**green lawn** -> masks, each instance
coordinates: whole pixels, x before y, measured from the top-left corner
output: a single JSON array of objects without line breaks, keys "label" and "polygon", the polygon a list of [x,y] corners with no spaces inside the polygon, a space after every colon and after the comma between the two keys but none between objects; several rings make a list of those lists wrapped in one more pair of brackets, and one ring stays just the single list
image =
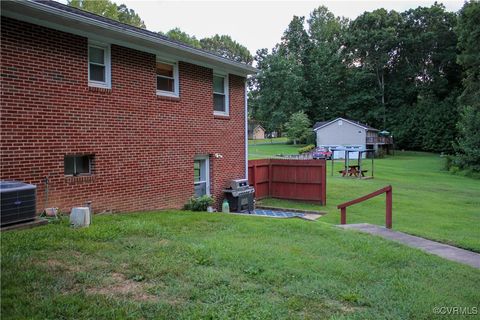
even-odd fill
[{"label": "green lawn", "polygon": [[[273,199],[265,199],[259,203],[267,205],[315,210],[325,210],[329,213],[321,220],[331,223],[338,224],[340,220],[339,211],[335,206],[341,203],[364,195],[389,184],[393,185],[393,228],[402,231],[462,247],[480,252],[480,180],[459,176],[452,175],[442,169],[443,159],[434,154],[415,152],[397,152],[395,156],[375,160],[375,178],[371,180],[361,180],[341,177],[338,172],[343,164],[342,160],[337,160],[334,175],[331,177],[331,162],[328,160],[327,177],[327,207],[322,207],[312,204]],[[367,222],[384,226],[385,212],[385,196],[381,196],[356,205],[347,209],[347,223],[353,223]],[[259,154],[271,152],[266,146],[257,146],[251,149],[250,159],[260,158]],[[294,146],[284,145],[284,152],[294,153]],[[275,152],[282,153],[281,145],[277,145]],[[370,161],[365,161],[367,169],[371,170]]]},{"label": "green lawn", "polygon": [[73,230],[66,223],[49,225],[23,231],[1,232],[1,319],[300,319],[435,319],[433,308],[445,306],[479,307],[480,274],[478,270],[368,235],[338,229],[326,223],[229,215],[173,211],[169,212],[95,216],[91,227]]},{"label": "green lawn", "polygon": [[287,137],[278,137],[280,138],[262,139],[258,139],[254,140],[252,139],[248,140],[249,144],[249,145],[262,144],[283,144],[287,143],[288,139]]},{"label": "green lawn", "polygon": [[280,155],[298,154],[298,149],[306,145],[296,145],[290,144],[292,145],[282,144],[259,144],[257,145],[249,144],[249,159],[258,159],[272,157]]}]

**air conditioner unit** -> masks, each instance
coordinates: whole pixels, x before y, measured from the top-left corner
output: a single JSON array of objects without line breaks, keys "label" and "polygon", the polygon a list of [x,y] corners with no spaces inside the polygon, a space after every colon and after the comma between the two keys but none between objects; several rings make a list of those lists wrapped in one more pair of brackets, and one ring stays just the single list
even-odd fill
[{"label": "air conditioner unit", "polygon": [[16,181],[0,181],[0,226],[33,220],[36,218],[36,187],[37,186]]}]

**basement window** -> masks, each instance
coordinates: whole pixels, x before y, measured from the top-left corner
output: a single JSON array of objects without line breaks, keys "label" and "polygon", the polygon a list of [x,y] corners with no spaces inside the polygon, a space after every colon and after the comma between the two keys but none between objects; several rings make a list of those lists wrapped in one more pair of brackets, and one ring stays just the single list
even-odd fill
[{"label": "basement window", "polygon": [[213,77],[213,90],[214,112],[215,115],[222,115],[229,116],[229,105],[228,92],[229,94],[228,85],[228,75],[224,75],[214,74]]},{"label": "basement window", "polygon": [[172,63],[168,63],[160,61],[157,61],[156,66],[157,90],[157,95],[160,95],[178,97],[179,95],[179,91],[178,68],[177,64]]},{"label": "basement window", "polygon": [[82,175],[88,175],[92,174],[93,155],[69,155],[64,157],[64,175],[71,175],[75,176]]},{"label": "basement window", "polygon": [[89,86],[104,88],[111,88],[110,49],[109,45],[94,43],[89,43],[88,50],[88,59],[89,67],[88,72]]}]

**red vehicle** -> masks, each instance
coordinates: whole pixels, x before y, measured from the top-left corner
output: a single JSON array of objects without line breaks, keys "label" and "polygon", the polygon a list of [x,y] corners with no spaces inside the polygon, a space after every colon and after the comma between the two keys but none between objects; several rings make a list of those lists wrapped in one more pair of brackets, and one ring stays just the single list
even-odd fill
[{"label": "red vehicle", "polygon": [[332,151],[331,151],[327,148],[326,148],[320,147],[322,148],[317,148],[313,153],[313,158],[316,159],[320,159],[324,158],[328,160],[331,160],[332,156]]}]

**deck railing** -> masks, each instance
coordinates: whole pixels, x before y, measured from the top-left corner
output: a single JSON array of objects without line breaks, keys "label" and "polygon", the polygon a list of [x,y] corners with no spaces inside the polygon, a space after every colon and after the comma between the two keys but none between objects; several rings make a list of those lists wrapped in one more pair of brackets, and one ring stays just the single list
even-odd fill
[{"label": "deck railing", "polygon": [[391,185],[390,185],[378,190],[359,198],[343,203],[336,207],[341,210],[341,224],[346,224],[346,209],[350,206],[367,200],[376,196],[380,195],[384,193],[386,194],[386,228],[391,229],[392,227],[392,189]]},{"label": "deck railing", "polygon": [[393,143],[393,139],[390,137],[383,137],[377,136],[379,137],[366,137],[366,143],[369,144],[373,143],[386,144],[391,144]]}]

